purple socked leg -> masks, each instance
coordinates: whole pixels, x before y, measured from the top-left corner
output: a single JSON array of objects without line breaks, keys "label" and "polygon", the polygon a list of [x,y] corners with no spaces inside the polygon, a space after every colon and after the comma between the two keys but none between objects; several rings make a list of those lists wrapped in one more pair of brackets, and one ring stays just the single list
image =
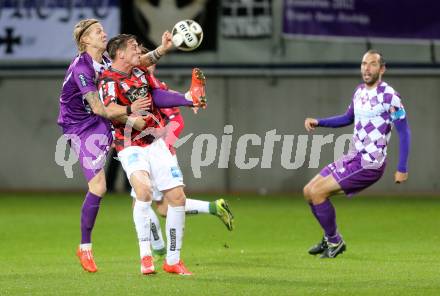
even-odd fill
[{"label": "purple socked leg", "polygon": [[81,215],[81,244],[91,243],[91,235],[95,222],[99,210],[101,199],[102,198],[90,192],[87,192],[85,199],[82,206]]},{"label": "purple socked leg", "polygon": [[335,209],[328,198],[326,201],[318,205],[314,205],[310,206],[313,207],[315,216],[323,229],[327,238],[329,242],[334,243],[338,243],[341,239],[341,238],[337,230],[336,217]]},{"label": "purple socked leg", "polygon": [[193,102],[185,98],[185,95],[178,92],[170,91],[159,89],[153,89],[152,92],[152,98],[155,105],[159,108],[167,108],[183,106],[188,106],[192,107],[193,106]]}]

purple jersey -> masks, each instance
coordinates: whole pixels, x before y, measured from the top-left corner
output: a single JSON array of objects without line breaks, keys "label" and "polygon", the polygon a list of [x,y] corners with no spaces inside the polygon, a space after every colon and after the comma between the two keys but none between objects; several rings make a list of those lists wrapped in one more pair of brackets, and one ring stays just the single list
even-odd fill
[{"label": "purple jersey", "polygon": [[85,98],[85,94],[89,92],[97,91],[96,81],[98,77],[110,64],[109,60],[103,55],[103,64],[99,64],[92,59],[90,55],[84,52],[74,59],[67,71],[63,84],[60,99],[60,111],[58,119],[58,124],[62,127],[64,135],[69,139],[69,143],[74,150],[78,157],[86,180],[89,182],[101,171],[103,166],[112,141],[111,126],[110,121],[93,113]]},{"label": "purple jersey", "polygon": [[85,98],[85,94],[89,92],[97,91],[96,83],[99,74],[110,65],[109,60],[103,55],[103,64],[100,64],[94,61],[88,53],[83,52],[73,60],[67,71],[63,84],[60,99],[60,110],[58,120],[58,124],[62,127],[65,132],[73,130],[82,130],[93,124],[97,121],[104,119],[93,114]]},{"label": "purple jersey", "polygon": [[[368,90],[363,83],[354,94],[351,107],[354,112],[354,129],[353,140],[356,151],[362,154],[362,158],[368,163],[374,162],[378,163],[382,163],[386,157],[387,153],[387,147],[390,139],[392,126],[391,109],[393,106],[396,111],[403,108],[399,94],[390,86],[383,81],[375,88]],[[399,119],[403,119],[406,113],[403,112]]]}]

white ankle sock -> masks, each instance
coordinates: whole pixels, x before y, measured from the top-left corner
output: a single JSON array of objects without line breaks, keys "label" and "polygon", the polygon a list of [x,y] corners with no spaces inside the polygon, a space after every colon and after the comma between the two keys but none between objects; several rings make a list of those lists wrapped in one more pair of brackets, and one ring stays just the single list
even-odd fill
[{"label": "white ankle sock", "polygon": [[185,220],[185,206],[174,207],[168,206],[168,210],[166,222],[167,249],[167,255],[166,260],[169,265],[173,265],[178,263],[180,259],[180,253],[182,245],[184,228]]},{"label": "white ankle sock", "polygon": [[92,243],[87,243],[85,244],[80,244],[79,246],[80,250],[91,250],[92,248]]},{"label": "white ankle sock", "polygon": [[139,241],[140,255],[141,258],[145,256],[151,256],[150,239],[151,226],[151,222],[150,218],[148,214],[148,209],[151,208],[151,201],[147,202],[143,202],[136,199],[135,205],[133,209],[133,218],[138,238]]},{"label": "white ankle sock", "polygon": [[190,199],[187,198],[186,200],[185,209],[186,213],[189,214],[208,213],[209,213],[209,202],[200,200]]}]

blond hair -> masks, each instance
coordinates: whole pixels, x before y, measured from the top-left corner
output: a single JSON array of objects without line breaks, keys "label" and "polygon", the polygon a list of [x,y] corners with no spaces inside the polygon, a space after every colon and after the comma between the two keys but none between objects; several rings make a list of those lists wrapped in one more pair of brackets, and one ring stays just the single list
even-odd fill
[{"label": "blond hair", "polygon": [[76,45],[79,51],[80,52],[84,52],[86,49],[86,44],[85,44],[81,41],[82,37],[88,34],[88,31],[91,26],[96,23],[99,23],[99,21],[95,19],[84,19],[77,23],[74,28],[73,34],[74,40],[75,38]]}]

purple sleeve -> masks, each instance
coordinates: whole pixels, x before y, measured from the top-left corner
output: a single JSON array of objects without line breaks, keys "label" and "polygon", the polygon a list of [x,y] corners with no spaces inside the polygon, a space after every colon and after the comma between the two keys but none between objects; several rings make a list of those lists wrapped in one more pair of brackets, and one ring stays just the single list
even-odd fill
[{"label": "purple sleeve", "polygon": [[407,171],[407,164],[409,155],[411,135],[410,133],[410,129],[406,118],[405,118],[397,120],[393,122],[399,135],[399,161],[397,169],[399,172],[406,173]]},{"label": "purple sleeve", "polygon": [[152,98],[155,105],[159,108],[167,108],[183,106],[188,106],[192,107],[193,106],[193,102],[186,99],[184,95],[180,93],[172,91],[169,91],[161,89],[154,89],[150,92],[152,93]]},{"label": "purple sleeve", "polygon": [[94,69],[90,66],[84,63],[79,62],[78,64],[74,66],[74,68],[72,72],[73,78],[82,95],[84,95],[89,92],[96,91],[97,91],[97,87],[95,83],[95,73]]},{"label": "purple sleeve", "polygon": [[353,104],[350,104],[350,105],[345,113],[346,114],[336,116],[318,119],[318,126],[323,127],[329,127],[334,128],[347,126],[353,123],[354,119],[354,113]]}]

